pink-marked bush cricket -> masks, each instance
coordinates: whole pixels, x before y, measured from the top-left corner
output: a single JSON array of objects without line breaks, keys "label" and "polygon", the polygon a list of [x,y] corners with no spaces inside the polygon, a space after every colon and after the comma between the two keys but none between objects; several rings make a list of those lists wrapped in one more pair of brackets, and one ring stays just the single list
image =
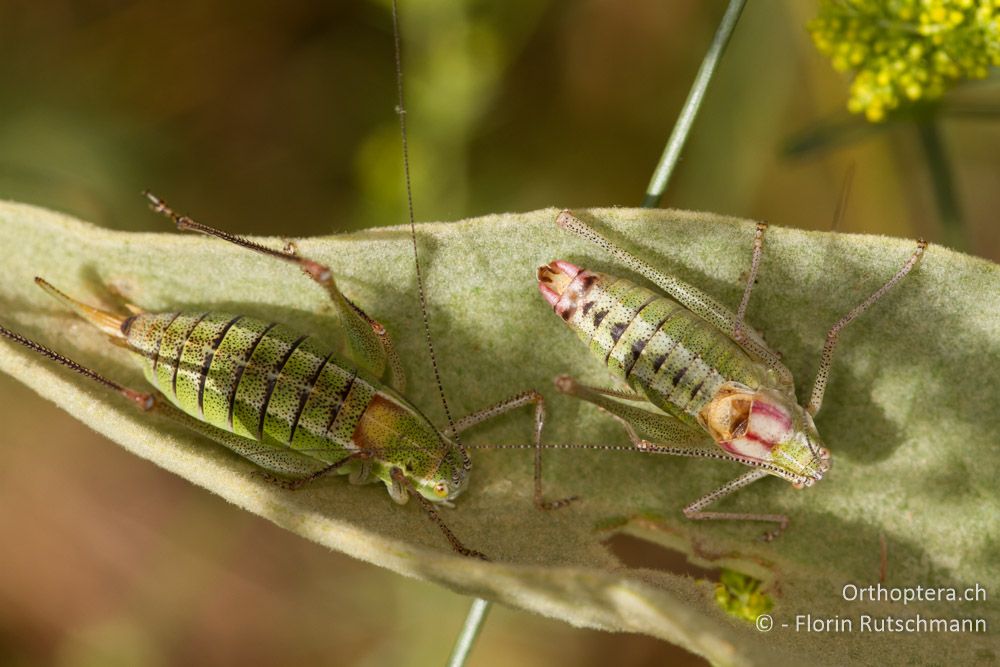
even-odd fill
[{"label": "pink-marked bush cricket", "polygon": [[[830,328],[821,354],[819,368],[807,403],[798,404],[792,374],[758,333],[743,321],[764,248],[765,223],[756,225],[749,274],[736,314],[701,290],[659,270],[615,244],[567,210],[558,215],[557,225],[603,248],[616,259],[660,288],[665,295],[623,278],[584,269],[562,259],[537,269],[538,288],[546,301],[625,388],[606,388],[585,385],[566,375],[556,379],[557,389],[599,406],[622,424],[634,446],[641,450],[677,456],[736,461],[752,469],[685,506],[682,513],[690,519],[759,521],[777,524],[763,538],[771,541],[787,527],[789,519],[783,514],[705,511],[711,504],[768,475],[784,479],[800,489],[820,481],[831,465],[830,452],[825,448],[812,419],[821,406],[840,332],[893,288],[917,265],[927,245],[923,240],[893,276]],[[652,442],[640,436],[636,428],[652,437]]]}]

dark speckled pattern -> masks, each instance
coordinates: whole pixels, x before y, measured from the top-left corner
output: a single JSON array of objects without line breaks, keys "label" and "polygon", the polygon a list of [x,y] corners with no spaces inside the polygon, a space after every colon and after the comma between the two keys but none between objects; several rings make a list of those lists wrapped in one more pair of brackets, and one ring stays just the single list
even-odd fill
[{"label": "dark speckled pattern", "polygon": [[415,480],[458,479],[461,463],[453,454],[453,449],[419,411],[383,384],[339,359],[330,345],[285,326],[228,313],[141,314],[133,318],[127,334],[130,346],[142,356],[145,375],[171,402],[191,417],[239,438],[214,436],[238,452],[255,451],[254,460],[262,458],[257,449],[294,452],[328,464],[341,460],[346,452],[362,450],[372,453],[374,474],[388,482],[391,466],[403,467]]},{"label": "dark speckled pattern", "polygon": [[582,295],[568,323],[608,367],[613,375],[625,381],[659,407],[689,423],[696,424],[695,417],[726,381],[735,381],[755,389],[767,380],[760,364],[753,363],[742,349],[715,327],[674,301],[628,280],[592,272],[595,277]]}]

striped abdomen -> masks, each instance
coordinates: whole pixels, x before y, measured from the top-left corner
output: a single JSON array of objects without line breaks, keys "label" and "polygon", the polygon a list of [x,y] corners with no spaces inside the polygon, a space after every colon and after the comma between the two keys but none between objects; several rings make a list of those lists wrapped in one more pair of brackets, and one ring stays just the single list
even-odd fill
[{"label": "striped abdomen", "polygon": [[242,316],[210,313],[141,314],[128,320],[126,334],[130,346],[142,355],[145,377],[170,401],[191,416],[219,428],[247,438],[298,450],[320,459],[337,460],[345,449],[355,449],[354,440],[362,416],[380,390],[378,383],[334,358],[333,349],[314,337],[297,332],[285,326]]},{"label": "striped abdomen", "polygon": [[693,419],[727,381],[735,381],[754,389],[766,381],[765,369],[752,361],[740,347],[711,324],[674,301],[628,280],[590,271],[582,271],[574,277],[558,307],[557,311],[617,377],[621,378],[663,410],[689,421]]}]

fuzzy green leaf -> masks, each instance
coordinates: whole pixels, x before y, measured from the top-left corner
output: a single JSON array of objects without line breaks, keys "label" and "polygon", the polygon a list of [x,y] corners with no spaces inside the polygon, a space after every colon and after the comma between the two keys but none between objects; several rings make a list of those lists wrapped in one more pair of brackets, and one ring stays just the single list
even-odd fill
[{"label": "fuzzy green leaf", "polygon": [[[1000,620],[992,602],[863,603],[843,600],[844,584],[873,585],[879,581],[881,537],[888,543],[886,586],[980,586],[998,594],[998,457],[1000,374],[1000,269],[987,262],[931,246],[918,270],[843,334],[825,404],[816,422],[835,458],[831,474],[815,488],[799,492],[776,478],[761,482],[719,505],[727,510],[785,512],[793,518],[788,532],[772,544],[759,543],[760,525],[687,522],[679,508],[745,470],[737,464],[676,459],[649,454],[558,451],[546,453],[546,495],[582,494],[584,500],[564,510],[542,513],[532,507],[531,451],[477,451],[470,489],[444,518],[466,545],[490,555],[492,564],[457,557],[415,504],[396,507],[381,486],[351,487],[342,479],[327,479],[299,492],[282,491],[250,475],[254,466],[160,417],[140,414],[122,399],[6,341],[0,342],[0,367],[125,448],[309,539],[401,573],[586,626],[646,633],[684,646],[720,664],[846,663],[853,659],[889,664],[995,661],[997,651],[985,633],[863,633],[859,617],[983,618],[994,628]],[[1,204],[0,233],[5,249],[0,305],[2,323],[136,388],[144,386],[135,361],[35,289],[31,278],[39,274],[74,296],[111,308],[110,284],[147,310],[216,309],[281,321],[318,334],[329,329],[330,308],[321,289],[285,265],[211,239],[184,235],[112,233],[54,213],[17,204]],[[622,273],[601,251],[556,228],[555,209],[418,227],[436,347],[453,413],[463,414],[532,386],[548,398],[547,443],[626,443],[619,425],[590,406],[555,393],[551,381],[559,372],[606,384],[600,365],[543,302],[534,286],[534,267],[560,257],[603,271]],[[771,229],[748,318],[784,356],[803,395],[809,387],[827,327],[895,271],[915,247],[911,241]],[[346,294],[388,326],[410,378],[408,397],[439,425],[443,421],[424,345],[407,229],[390,228],[299,242],[300,252],[330,264]],[[749,261],[753,223],[709,213],[609,209],[587,211],[590,220],[655,264],[735,306]],[[666,571],[624,568],[603,544],[615,532],[627,532],[681,550],[698,566],[737,570],[763,579],[774,603],[775,628],[766,634],[727,614],[716,602],[715,582]],[[528,409],[469,432],[471,443],[529,443],[531,420]],[[795,631],[797,614],[854,620],[851,633]]]}]

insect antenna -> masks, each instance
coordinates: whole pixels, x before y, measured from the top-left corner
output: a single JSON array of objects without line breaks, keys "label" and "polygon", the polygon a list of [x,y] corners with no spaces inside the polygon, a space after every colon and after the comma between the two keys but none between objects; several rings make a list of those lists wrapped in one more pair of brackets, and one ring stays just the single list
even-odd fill
[{"label": "insect antenna", "polygon": [[[856,172],[856,163],[852,161],[846,170],[838,197],[837,203],[829,231],[835,233],[842,222],[846,213],[847,205],[850,198],[852,187]],[[815,464],[820,460],[820,452],[811,438],[806,437],[807,444],[812,456],[812,463]]]},{"label": "insect antenna", "polygon": [[[469,444],[465,447],[470,450],[534,450],[539,448],[546,450],[581,450],[604,451],[625,451],[639,453],[657,452],[660,448],[654,446],[650,449],[641,449],[633,445],[578,443],[552,443],[539,445],[520,443],[503,443],[495,444],[483,443],[481,444]],[[724,454],[719,454],[718,458],[727,459],[731,458]]]},{"label": "insect antenna", "polygon": [[408,214],[418,294],[426,344],[430,358],[438,393],[447,419],[448,431],[453,434],[453,441],[463,460],[463,465],[467,470],[471,468],[471,460],[455,429],[455,425],[446,396],[438,364],[432,337],[415,227],[415,218],[409,162],[403,83],[402,59],[397,0],[392,1],[392,12],[397,90],[397,102],[396,111],[399,121],[401,137],[402,155]]},{"label": "insect antenna", "polygon": [[836,232],[845,214],[847,205],[851,192],[856,170],[856,163],[852,161],[849,165],[845,173],[833,219],[830,229],[831,232]]}]

